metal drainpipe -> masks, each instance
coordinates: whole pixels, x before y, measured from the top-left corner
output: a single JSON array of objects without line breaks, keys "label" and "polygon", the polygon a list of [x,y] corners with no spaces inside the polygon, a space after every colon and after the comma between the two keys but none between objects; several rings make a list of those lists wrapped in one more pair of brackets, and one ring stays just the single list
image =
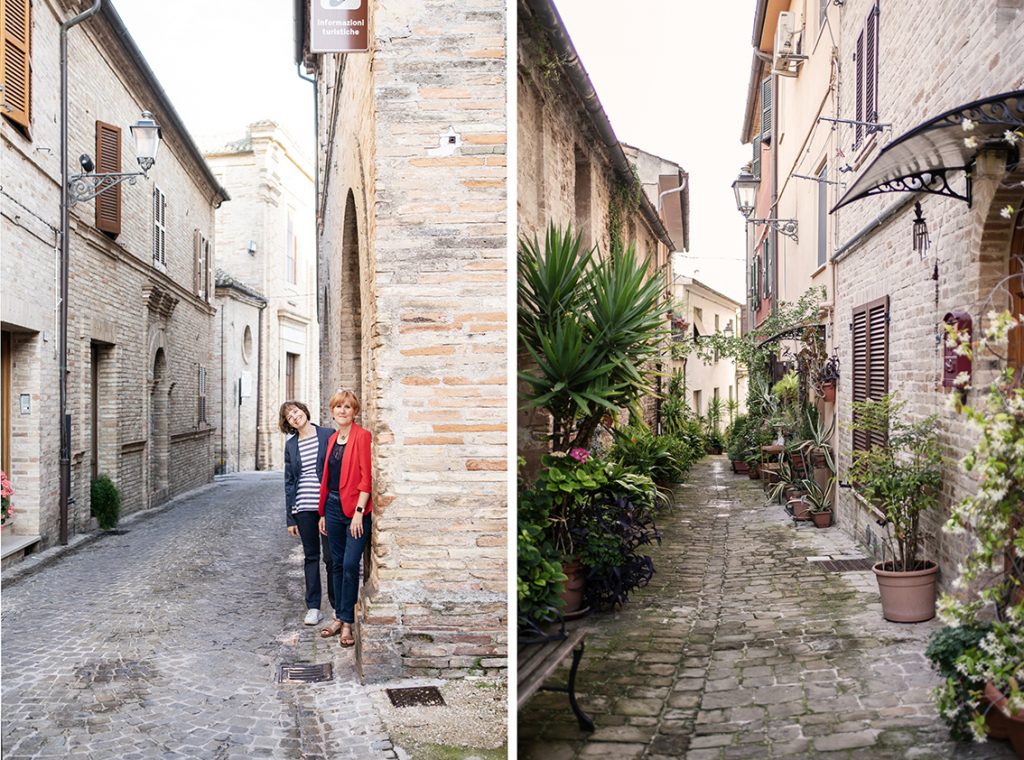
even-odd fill
[{"label": "metal drainpipe", "polygon": [[258,348],[256,403],[256,421],[255,442],[254,469],[259,471],[260,445],[260,424],[262,389],[262,380],[263,374],[262,370],[264,357],[263,352],[263,335],[262,331],[263,321],[263,313],[267,305],[266,300],[260,307],[258,318]]},{"label": "metal drainpipe", "polygon": [[67,406],[68,342],[69,237],[68,143],[68,56],[67,33],[73,27],[89,18],[99,11],[102,0],[95,0],[91,8],[60,25],[60,85],[61,107],[60,120],[61,208],[61,262],[60,275],[59,402],[60,448],[59,540],[61,545],[68,545],[68,511],[70,492],[70,472],[71,422]]},{"label": "metal drainpipe", "polygon": [[[778,84],[778,76],[773,69],[771,77],[772,102],[771,127],[771,141],[770,150],[772,167],[770,188],[771,198],[770,213],[769,218],[778,219],[778,143],[779,139],[778,128],[779,121]],[[771,250],[774,257],[773,276],[772,316],[776,314],[780,297],[779,286],[779,266],[778,230],[777,225],[770,225],[769,234],[771,238]]]}]

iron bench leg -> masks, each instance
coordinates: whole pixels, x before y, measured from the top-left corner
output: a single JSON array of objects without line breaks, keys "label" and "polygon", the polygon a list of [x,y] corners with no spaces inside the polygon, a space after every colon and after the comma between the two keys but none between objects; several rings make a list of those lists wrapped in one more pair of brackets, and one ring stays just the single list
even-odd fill
[{"label": "iron bench leg", "polygon": [[581,640],[578,647],[574,648],[572,652],[572,661],[567,688],[568,695],[571,707],[577,718],[581,730],[591,732],[595,731],[595,726],[592,720],[580,707],[577,702],[575,692],[575,681],[579,664],[584,652],[585,642]]}]

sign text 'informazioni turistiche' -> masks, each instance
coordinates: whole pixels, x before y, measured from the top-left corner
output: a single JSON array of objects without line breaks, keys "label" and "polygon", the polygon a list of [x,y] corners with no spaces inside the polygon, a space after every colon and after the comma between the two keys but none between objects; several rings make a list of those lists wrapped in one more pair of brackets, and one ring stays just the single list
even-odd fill
[{"label": "sign text 'informazioni turistiche'", "polygon": [[368,0],[311,0],[310,35],[310,53],[333,53],[366,52],[368,48]]}]

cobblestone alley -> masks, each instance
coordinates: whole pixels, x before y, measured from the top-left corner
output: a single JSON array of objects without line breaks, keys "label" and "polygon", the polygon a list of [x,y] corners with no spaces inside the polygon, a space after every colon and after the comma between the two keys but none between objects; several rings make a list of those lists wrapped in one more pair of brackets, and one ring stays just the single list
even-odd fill
[{"label": "cobblestone alley", "polygon": [[807,558],[861,555],[838,529],[818,530],[806,523],[795,529],[779,505],[766,505],[760,482],[732,474],[723,456],[695,464],[687,484],[677,491],[676,506],[659,520],[664,542],[653,550],[657,572],[649,586],[634,593],[625,608],[613,614],[592,615],[580,622],[590,630],[576,686],[581,705],[594,719],[598,729],[589,738],[579,730],[563,693],[539,692],[519,715],[519,757],[525,760],[569,760],[573,758],[645,758],[649,760],[790,757],[867,758],[1011,758],[1013,753],[999,741],[977,746],[952,743],[928,693],[938,681],[923,653],[928,636],[942,625],[936,620],[914,626],[883,621],[872,572],[829,572]]},{"label": "cobblestone alley", "polygon": [[[169,508],[126,524],[124,535],[107,535],[17,581],[4,583],[2,615],[2,735],[4,759],[81,757],[150,760],[157,758],[392,758],[396,756],[369,695],[356,678],[353,652],[317,636],[318,627],[303,627],[302,560],[298,541],[285,534],[280,474],[231,476],[182,499]],[[334,662],[335,680],[327,684],[277,685],[277,665],[294,661]]]}]

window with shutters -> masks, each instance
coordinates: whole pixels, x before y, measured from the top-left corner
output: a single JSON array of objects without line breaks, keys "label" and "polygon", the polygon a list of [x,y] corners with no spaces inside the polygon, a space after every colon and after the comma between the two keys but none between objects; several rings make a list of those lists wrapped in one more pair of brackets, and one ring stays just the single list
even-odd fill
[{"label": "window with shutters", "polygon": [[761,142],[765,144],[770,143],[772,134],[773,94],[771,76],[763,80],[761,84],[761,125],[760,134]]},{"label": "window with shutters", "polygon": [[297,398],[297,394],[298,355],[293,353],[286,352],[285,373],[286,397],[290,399]]},{"label": "window with shutters", "polygon": [[3,86],[2,114],[11,122],[22,129],[27,137],[31,119],[31,28],[31,0],[0,0],[0,32],[2,36],[2,60],[0,64],[0,80]]},{"label": "window with shutters", "polygon": [[817,204],[818,223],[817,228],[817,265],[822,267],[826,262],[828,254],[827,223],[829,211],[828,202],[827,165],[822,167],[818,175]]},{"label": "window with shutters", "polygon": [[164,194],[158,187],[154,186],[153,193],[153,264],[160,269],[166,272],[166,198]]},{"label": "window with shutters", "polygon": [[771,236],[767,236],[762,244],[763,248],[764,274],[763,281],[763,295],[766,299],[772,297],[774,276],[774,252],[771,245]]},{"label": "window with shutters", "polygon": [[[888,391],[888,335],[889,301],[887,296],[854,309],[852,325],[852,364],[851,379],[852,401],[880,400]],[[887,437],[884,433],[853,430],[853,450],[866,450],[876,445],[885,445]],[[858,419],[855,413],[854,422]]]},{"label": "window with shutters", "polygon": [[212,271],[212,247],[210,242],[199,230],[195,230],[194,235],[194,292],[202,299],[208,302],[211,300]]},{"label": "window with shutters", "polygon": [[201,365],[198,369],[197,417],[197,423],[207,423],[206,403],[207,399],[207,369]]},{"label": "window with shutters", "polygon": [[761,137],[759,135],[753,138],[753,154],[751,166],[751,173],[754,179],[761,180]]},{"label": "window with shutters", "polygon": [[[855,121],[876,124],[879,120],[878,95],[879,70],[879,22],[880,12],[878,0],[874,1],[857,39],[854,55],[855,83]],[[855,127],[855,149],[865,144],[865,138],[878,130],[858,123]]]},{"label": "window with shutters", "polygon": [[[96,121],[96,159],[95,164],[97,173],[106,174],[121,173],[121,128],[101,121]],[[107,189],[95,197],[95,227],[114,239],[121,233],[122,187],[118,185]]]},{"label": "window with shutters", "polygon": [[[1009,305],[1010,312],[1016,319],[1021,319],[1020,315],[1024,314],[1024,209],[1017,215],[1011,247],[1009,270],[1010,279],[1008,285],[1010,292]],[[1019,324],[1009,332],[1008,360],[1010,366],[1016,370],[1018,383],[1024,380],[1024,334],[1024,324]]]}]

